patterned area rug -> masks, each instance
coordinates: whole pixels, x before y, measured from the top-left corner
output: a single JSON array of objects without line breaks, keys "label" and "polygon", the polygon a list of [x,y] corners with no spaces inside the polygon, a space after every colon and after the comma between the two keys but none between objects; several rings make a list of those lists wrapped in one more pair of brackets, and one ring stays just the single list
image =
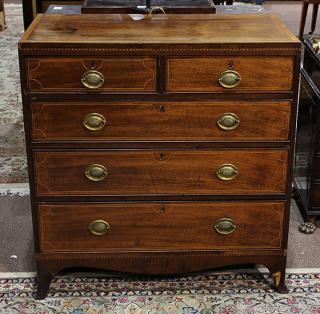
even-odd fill
[{"label": "patterned area rug", "polygon": [[230,314],[247,313],[251,314],[260,313],[320,313],[320,274],[288,274],[287,283],[290,293],[286,295],[275,293],[270,287],[269,275],[264,274],[208,273],[193,276],[161,279],[148,279],[82,278],[58,278],[52,283],[49,296],[45,300],[39,301],[33,299],[35,284],[35,278],[13,279],[0,279],[0,314],[49,314],[53,313],[66,314],[98,314],[110,313],[123,314]]},{"label": "patterned area rug", "polygon": [[5,6],[7,29],[0,33],[0,67],[1,71],[0,76],[0,184],[11,183],[23,183],[28,181],[26,161],[24,139],[23,120],[19,76],[18,53],[18,42],[23,32],[23,28],[22,9],[20,5],[9,4]]}]

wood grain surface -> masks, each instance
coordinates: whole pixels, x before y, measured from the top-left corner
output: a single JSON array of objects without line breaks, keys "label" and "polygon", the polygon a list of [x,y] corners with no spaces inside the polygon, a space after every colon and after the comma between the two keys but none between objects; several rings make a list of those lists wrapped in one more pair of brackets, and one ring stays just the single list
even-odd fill
[{"label": "wood grain surface", "polygon": [[[114,140],[121,141],[144,141],[148,140],[163,141],[205,141],[267,141],[288,140],[289,132],[289,125],[291,114],[291,103],[287,101],[218,101],[204,102],[197,101],[191,102],[81,102],[56,102],[32,103],[32,117],[33,141],[49,141],[53,140],[74,141]],[[98,113],[105,117],[106,126],[97,131],[90,131],[84,127],[83,122],[89,113]],[[235,113],[241,121],[236,129],[227,131],[220,128],[217,122],[224,113]]]},{"label": "wood grain surface", "polygon": [[[107,91],[120,92],[126,91],[130,92],[155,91],[156,87],[156,60],[153,58],[120,58],[114,59],[110,58],[106,59],[73,57],[74,58],[58,57],[50,57],[46,58],[30,58],[28,61],[28,84],[30,91],[40,91],[44,92],[53,91],[81,91],[85,90],[91,92]],[[81,80],[83,74],[93,68],[104,76],[104,85],[96,90],[90,90],[82,85]]]},{"label": "wood grain surface", "polygon": [[296,45],[299,41],[275,15],[265,14],[232,15],[200,14],[191,14],[185,15],[181,14],[133,16],[116,14],[108,15],[99,14],[69,15],[66,19],[63,15],[55,14],[45,14],[29,27],[34,31],[22,38],[21,44],[22,48],[28,40],[34,47],[38,43],[56,43],[62,46],[74,43],[94,43],[96,46],[100,44],[148,44],[157,43],[166,44],[185,43],[194,45],[203,43],[226,44],[243,44],[250,43],[256,45],[260,43],[286,44]]},{"label": "wood grain surface", "polygon": [[[284,193],[286,189],[288,152],[284,149],[237,149],[222,149],[213,151],[132,151],[128,150],[110,151],[49,152],[35,152],[34,156],[35,160],[37,195],[102,195],[125,194],[218,194],[261,194]],[[94,164],[103,165],[107,169],[108,175],[103,181],[95,182],[88,180],[84,173],[88,166]],[[232,181],[224,181],[217,178],[216,171],[222,164],[234,164],[238,169],[238,175]]]},{"label": "wood grain surface", "polygon": [[[281,248],[282,228],[284,213],[284,204],[280,202],[253,202],[217,203],[198,203],[189,203],[149,204],[145,203],[131,204],[83,204],[79,203],[58,205],[54,204],[39,205],[39,221],[42,252],[63,251],[90,251],[127,250],[131,251],[142,250],[189,250],[210,249],[277,248]],[[215,231],[214,226],[220,218],[228,218],[233,220],[236,225],[236,229],[233,233],[225,235],[220,234]],[[92,234],[88,228],[89,224],[97,219],[104,220],[110,225],[110,229],[102,236]]]},{"label": "wood grain surface", "polygon": [[[167,62],[167,67],[166,90],[170,92],[215,92],[254,91],[277,91],[281,90],[286,91],[291,90],[292,86],[293,61],[293,57],[265,57],[261,56],[249,57],[240,57],[227,56],[223,57],[209,58],[204,57],[198,58],[169,58]],[[236,87],[227,90],[219,84],[218,79],[223,72],[229,69],[229,66],[240,74],[241,78],[240,84]]]}]

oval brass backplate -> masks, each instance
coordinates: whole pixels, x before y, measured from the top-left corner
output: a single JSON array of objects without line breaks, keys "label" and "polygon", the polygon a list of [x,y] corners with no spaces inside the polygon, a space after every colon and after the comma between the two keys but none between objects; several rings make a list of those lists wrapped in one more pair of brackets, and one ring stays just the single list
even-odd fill
[{"label": "oval brass backplate", "polygon": [[95,220],[90,223],[88,228],[91,233],[95,235],[99,235],[100,236],[106,234],[109,229],[111,228],[108,222],[107,222],[103,220]]},{"label": "oval brass backplate", "polygon": [[232,164],[222,164],[217,168],[216,173],[217,177],[222,180],[225,181],[233,180],[238,174],[238,170],[236,166]]},{"label": "oval brass backplate", "polygon": [[240,74],[236,71],[232,70],[225,70],[220,76],[218,80],[219,83],[222,87],[227,88],[234,88],[240,84],[241,78]]},{"label": "oval brass backplate", "polygon": [[90,113],[86,115],[83,120],[83,124],[86,129],[90,131],[98,131],[105,127],[106,123],[106,120],[104,116],[98,113]]},{"label": "oval brass backplate", "polygon": [[98,71],[94,70],[90,70],[86,72],[82,75],[81,82],[83,85],[84,86],[89,89],[97,89],[101,87],[104,83],[104,78],[103,74]]},{"label": "oval brass backplate", "polygon": [[236,225],[234,221],[232,219],[228,218],[220,218],[214,226],[215,231],[220,234],[225,235],[230,234],[235,231],[236,227]]},{"label": "oval brass backplate", "polygon": [[239,125],[240,124],[240,120],[238,116],[236,114],[232,113],[224,113],[219,117],[217,121],[217,125],[223,130],[228,131],[236,129]]},{"label": "oval brass backplate", "polygon": [[107,170],[103,165],[97,164],[92,164],[87,167],[85,171],[85,176],[91,181],[102,181],[107,175]]}]

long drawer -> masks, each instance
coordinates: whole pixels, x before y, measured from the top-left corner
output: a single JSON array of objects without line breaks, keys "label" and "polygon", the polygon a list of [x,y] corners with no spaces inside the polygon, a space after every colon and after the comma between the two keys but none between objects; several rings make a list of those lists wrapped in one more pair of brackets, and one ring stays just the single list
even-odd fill
[{"label": "long drawer", "polygon": [[190,250],[208,249],[281,248],[285,207],[283,202],[272,202],[200,203],[189,203],[149,204],[145,203],[133,204],[86,204],[82,203],[66,204],[39,204],[39,219],[41,252],[64,251],[70,251],[145,250]]},{"label": "long drawer", "polygon": [[284,149],[221,149],[213,151],[184,150],[174,151],[124,150],[112,151],[38,151],[34,152],[35,179],[37,195],[43,196],[48,195],[115,195],[172,194],[261,194],[284,193],[286,189],[288,152]]},{"label": "long drawer", "polygon": [[212,92],[239,91],[243,92],[248,91],[289,91],[292,89],[293,57],[287,57],[245,56],[241,57],[228,56],[224,57],[178,58],[169,58],[167,62],[167,67],[166,90],[170,92],[188,93],[193,92],[207,93]]},{"label": "long drawer", "polygon": [[61,140],[65,141],[86,140],[142,141],[146,140],[165,141],[259,141],[288,140],[291,105],[289,101],[212,101],[210,102],[156,102],[152,103],[136,102],[120,102],[100,103],[96,102],[82,103],[78,102],[58,103],[54,102],[38,103],[32,103],[32,136],[35,141]]},{"label": "long drawer", "polygon": [[156,89],[156,58],[109,58],[101,59],[77,57],[43,57],[41,58],[29,58],[27,64],[27,85],[30,91],[35,92],[62,92],[85,91],[128,92],[154,92]]}]

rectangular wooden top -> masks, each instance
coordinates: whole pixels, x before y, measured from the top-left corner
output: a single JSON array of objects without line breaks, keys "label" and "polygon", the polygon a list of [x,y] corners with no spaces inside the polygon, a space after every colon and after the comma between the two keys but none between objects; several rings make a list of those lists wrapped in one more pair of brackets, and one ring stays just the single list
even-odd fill
[{"label": "rectangular wooden top", "polygon": [[38,15],[20,41],[20,47],[28,47],[39,44],[55,44],[60,47],[64,46],[90,44],[100,45],[117,44],[123,45],[132,44],[140,45],[151,44],[210,44],[221,45],[254,44],[282,44],[296,47],[300,42],[280,20],[277,16],[269,14],[241,15],[202,15],[196,14],[182,15],[176,14],[158,15],[84,14],[67,15],[53,14]]}]

